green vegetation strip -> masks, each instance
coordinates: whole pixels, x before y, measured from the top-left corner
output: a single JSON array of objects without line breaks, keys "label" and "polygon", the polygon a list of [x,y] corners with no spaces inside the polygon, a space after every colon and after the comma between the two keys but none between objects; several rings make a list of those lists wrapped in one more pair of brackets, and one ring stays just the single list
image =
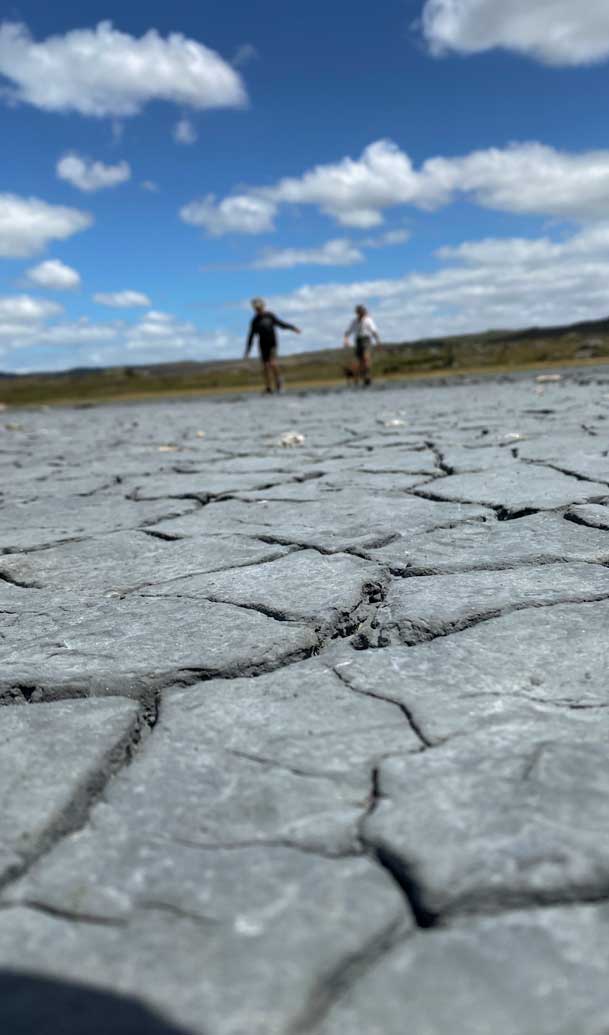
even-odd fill
[{"label": "green vegetation strip", "polygon": [[[385,346],[374,355],[374,376],[381,380],[488,373],[502,373],[539,367],[592,364],[609,360],[609,319],[565,328],[532,329],[520,332],[498,332]],[[0,375],[0,402],[10,405],[61,403],[87,403],[177,395],[226,393],[260,389],[260,371],[257,361],[234,361],[196,363],[190,362],[145,366],[74,370],[52,374]],[[343,349],[312,352],[281,357],[287,384],[294,388],[326,387],[342,383],[352,354]]]}]

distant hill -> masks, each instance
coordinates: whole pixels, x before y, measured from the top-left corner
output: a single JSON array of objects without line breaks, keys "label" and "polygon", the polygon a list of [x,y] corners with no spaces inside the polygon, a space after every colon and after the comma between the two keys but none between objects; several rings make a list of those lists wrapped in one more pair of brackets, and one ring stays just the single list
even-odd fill
[{"label": "distant hill", "polygon": [[[470,370],[515,369],[533,365],[609,359],[609,318],[570,325],[520,330],[495,330],[477,334],[386,344],[375,354],[374,369],[376,378],[397,378],[428,373],[458,373]],[[18,375],[0,372],[0,402],[14,405],[57,402],[91,402],[123,398],[173,394],[238,391],[258,387],[260,383],[258,362],[241,360],[185,361],[147,365],[129,365],[104,368],[75,368],[67,371]],[[281,360],[288,383],[294,387],[341,382],[351,356],[345,349],[327,349],[282,356]]]}]

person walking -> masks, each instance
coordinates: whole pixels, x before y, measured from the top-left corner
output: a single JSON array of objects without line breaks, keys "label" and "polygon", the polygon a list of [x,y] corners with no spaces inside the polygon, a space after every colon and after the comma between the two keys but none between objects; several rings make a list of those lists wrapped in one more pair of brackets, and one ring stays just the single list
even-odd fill
[{"label": "person walking", "polygon": [[355,351],[355,362],[353,366],[353,374],[356,383],[361,376],[365,386],[371,385],[371,349],[373,340],[376,340],[377,347],[380,347],[381,341],[376,325],[364,305],[356,305],[355,310],[355,317],[347,329],[344,336],[344,347],[351,347],[350,337],[354,337]]},{"label": "person walking", "polygon": [[262,298],[254,298],[251,303],[255,314],[251,322],[250,329],[245,351],[245,358],[248,358],[254,338],[258,337],[259,352],[263,367],[266,393],[272,394],[273,386],[278,393],[282,390],[283,384],[277,361],[278,342],[275,328],[279,327],[300,334],[300,329],[279,319],[276,315],[266,309],[266,304]]}]

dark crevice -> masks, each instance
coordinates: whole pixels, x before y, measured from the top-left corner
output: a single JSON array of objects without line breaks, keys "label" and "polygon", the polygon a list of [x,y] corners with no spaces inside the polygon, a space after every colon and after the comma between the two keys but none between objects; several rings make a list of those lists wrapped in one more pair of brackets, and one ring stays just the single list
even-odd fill
[{"label": "dark crevice", "polygon": [[[145,582],[121,590],[117,588],[114,592],[119,599],[125,599],[133,595],[140,595],[153,598],[170,596],[187,597],[189,594],[171,593],[156,594],[142,592],[159,587],[170,587],[193,578],[211,576],[245,569],[265,566],[285,558],[291,552],[289,549],[282,553],[269,554],[268,556],[249,561],[209,569],[195,570],[157,581]],[[198,595],[193,595],[193,599],[206,599],[213,602],[226,603],[233,603],[233,601],[214,601],[213,597]]]},{"label": "dark crevice", "polygon": [[[155,528],[155,526],[163,522],[190,516],[200,511],[203,505],[199,504],[197,507],[195,500],[190,499],[189,502],[195,505],[186,511],[180,510],[170,512],[153,519],[143,521],[135,530],[141,531],[145,532]],[[144,502],[155,502],[153,501],[141,501]]]},{"label": "dark crevice", "polygon": [[563,516],[565,520],[580,526],[593,529],[596,531],[609,531],[609,506],[607,509],[607,527],[597,524],[592,521],[586,521],[585,517],[572,511],[566,512]]},{"label": "dark crevice", "polygon": [[340,669],[345,666],[344,665],[335,665],[332,670],[335,674],[348,689],[353,692],[387,704],[391,704],[399,709],[421,744],[423,749],[429,749],[438,746],[438,744],[444,742],[431,741],[426,735],[414,717],[411,711],[400,701],[394,698],[377,694],[370,690],[363,690],[353,685],[343,673]]},{"label": "dark crevice", "polygon": [[247,761],[259,765],[265,769],[276,769],[304,779],[323,780],[333,783],[337,781],[337,776],[326,772],[309,770],[279,762],[275,759],[238,749],[224,748],[225,753],[233,757]]},{"label": "dark crevice", "polygon": [[[378,644],[379,649],[401,644],[411,647],[464,632],[477,626],[506,616],[519,611],[545,609],[568,605],[580,605],[608,601],[609,594],[606,593],[584,597],[567,597],[546,602],[541,601],[516,603],[451,622],[435,624],[431,627],[413,620],[401,623],[397,619],[392,625],[387,624],[381,631],[381,638]],[[393,634],[398,636],[398,644],[393,640]]]},{"label": "dark crevice", "polygon": [[25,908],[52,918],[88,926],[122,928],[127,926],[127,919],[107,918],[61,908],[39,900],[26,898],[17,902],[0,903],[0,912],[6,912],[12,910]]},{"label": "dark crevice", "polygon": [[519,510],[513,510],[500,506],[493,506],[492,509],[494,508],[498,521],[513,521],[532,516],[540,512],[540,509],[536,508],[523,508]]},{"label": "dark crevice", "polygon": [[301,551],[312,550],[318,553],[322,556],[332,556],[337,553],[344,552],[341,550],[325,549],[316,545],[295,541],[287,537],[280,536],[264,533],[256,533],[253,537],[266,544],[273,545],[289,546]]},{"label": "dark crevice", "polygon": [[334,1006],[346,996],[350,989],[398,945],[413,935],[403,918],[396,918],[386,929],[369,940],[358,949],[348,955],[337,965],[329,970],[317,982],[309,998],[308,1004],[296,1017],[287,1029],[287,1035],[305,1035],[316,1030]]},{"label": "dark crevice", "polygon": [[534,557],[528,560],[517,560],[511,563],[499,561],[493,564],[487,561],[482,565],[471,564],[452,567],[448,564],[436,567],[432,565],[426,566],[418,565],[394,567],[389,562],[388,566],[392,576],[401,579],[415,578],[420,579],[465,574],[526,571],[531,568],[570,564],[589,564],[593,566],[609,566],[609,561],[609,552],[606,559],[596,559],[567,558],[563,555]]},{"label": "dark crevice", "polygon": [[466,499],[454,499],[443,497],[436,493],[426,492],[421,488],[414,487],[406,491],[408,495],[415,496],[433,502],[461,505],[474,505],[481,506],[493,511],[499,521],[509,521],[531,516],[541,512],[553,512],[562,508],[529,508],[513,509],[486,501]]},{"label": "dark crevice", "polygon": [[288,837],[282,838],[257,838],[229,841],[200,841],[182,837],[172,836],[168,841],[205,852],[212,851],[225,851],[238,852],[253,849],[284,849],[315,857],[334,861],[344,859],[359,859],[364,855],[363,851],[357,844],[355,840],[352,848],[348,850],[340,849],[333,850],[329,848],[325,850],[322,846],[294,841]]},{"label": "dark crevice", "polygon": [[224,599],[216,596],[208,595],[204,598],[212,603],[217,603],[260,614],[281,623],[306,624],[310,624],[310,619],[296,615],[290,615],[285,612],[260,603],[238,602],[231,599]]},{"label": "dark crevice", "polygon": [[189,500],[199,504],[201,508],[206,507],[217,502],[223,502],[230,499],[239,498],[238,493],[245,493],[262,492],[272,489],[322,477],[322,474],[312,474],[299,477],[287,477],[283,476],[271,481],[267,479],[258,484],[254,484],[249,489],[236,488],[223,490],[219,492],[208,492],[203,489],[199,491],[186,491],[182,493],[170,493],[165,496],[149,497],[137,495],[141,487],[135,489],[125,497],[132,502],[153,502],[167,500]]},{"label": "dark crevice", "polygon": [[368,844],[379,864],[388,872],[403,892],[418,928],[425,930],[438,926],[440,921],[440,915],[430,910],[425,903],[424,893],[420,883],[417,879],[414,868],[385,846],[376,846]]},{"label": "dark crevice", "polygon": [[380,549],[389,546],[398,541],[403,537],[400,533],[390,532],[381,535],[378,539],[368,543],[365,547],[347,547],[343,552],[349,555],[355,556],[361,559],[370,560],[374,561],[378,564],[378,559],[369,556],[369,550]]},{"label": "dark crevice", "polygon": [[609,884],[582,883],[581,885],[563,889],[518,890],[507,888],[500,889],[492,886],[479,886],[448,905],[437,914],[434,926],[448,927],[453,920],[465,920],[472,918],[500,917],[516,911],[526,911],[605,904],[609,901]]},{"label": "dark crevice", "polygon": [[28,582],[20,580],[14,576],[5,571],[0,570],[0,581],[1,581],[19,588],[36,590],[37,589],[43,589],[44,587],[36,583]]},{"label": "dark crevice", "polygon": [[454,468],[446,462],[443,454],[437,445],[431,441],[426,441],[425,445],[434,455],[437,467],[446,476],[454,475],[455,471]]},{"label": "dark crevice", "polygon": [[199,682],[204,682],[214,680],[230,680],[244,678],[256,678],[299,663],[317,656],[320,648],[316,645],[298,649],[276,660],[250,665],[238,663],[233,667],[229,666],[222,670],[211,670],[203,668],[184,668],[171,677],[167,675],[163,681],[164,687],[187,688]]},{"label": "dark crevice", "polygon": [[184,537],[179,535],[175,535],[159,531],[153,530],[149,528],[140,528],[139,531],[148,536],[168,542],[174,542],[181,541]]},{"label": "dark crevice", "polygon": [[[26,554],[39,552],[56,548],[67,544],[83,542],[95,538],[92,534],[91,536],[84,536],[68,537],[50,542],[28,547],[16,546],[0,547],[0,555]],[[103,535],[108,533],[99,533]]]},{"label": "dark crevice", "polygon": [[102,692],[78,685],[54,686],[48,687],[42,684],[8,683],[0,687],[0,707],[8,707],[17,705],[55,702],[85,698],[126,697],[146,703],[152,694],[157,695],[167,689],[186,689],[198,683],[216,680],[226,681],[244,678],[256,678],[289,667],[318,656],[337,634],[335,629],[329,638],[306,647],[298,648],[278,658],[251,664],[239,662],[221,669],[210,669],[203,666],[178,668],[150,677],[142,676],[141,680],[118,686],[114,692],[105,687]]},{"label": "dark crevice", "polygon": [[36,844],[28,851],[23,853],[19,862],[8,868],[0,879],[0,893],[10,885],[23,877],[64,838],[84,828],[88,822],[92,809],[102,798],[109,783],[116,773],[131,763],[146,734],[153,730],[159,718],[160,695],[158,694],[144,702],[128,730],[106,754],[95,771],[87,775],[76,789],[58,817],[41,834]]},{"label": "dark crevice", "polygon": [[533,466],[538,466],[550,469],[581,482],[588,483],[606,485],[609,487],[609,480],[602,478],[592,478],[584,475],[572,469],[562,467],[549,461],[537,460],[529,458],[523,458],[523,462]]}]

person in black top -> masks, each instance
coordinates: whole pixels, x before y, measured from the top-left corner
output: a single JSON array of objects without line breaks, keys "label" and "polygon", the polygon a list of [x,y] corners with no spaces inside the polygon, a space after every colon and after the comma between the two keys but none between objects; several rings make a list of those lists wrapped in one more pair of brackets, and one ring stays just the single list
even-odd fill
[{"label": "person in black top", "polygon": [[273,393],[273,382],[277,392],[281,391],[282,381],[276,358],[278,345],[275,328],[280,327],[301,334],[300,330],[296,327],[282,321],[272,313],[266,310],[265,302],[259,298],[254,298],[251,303],[256,315],[252,319],[244,357],[248,357],[254,337],[258,337],[260,357],[262,362],[266,389],[266,393]]}]

